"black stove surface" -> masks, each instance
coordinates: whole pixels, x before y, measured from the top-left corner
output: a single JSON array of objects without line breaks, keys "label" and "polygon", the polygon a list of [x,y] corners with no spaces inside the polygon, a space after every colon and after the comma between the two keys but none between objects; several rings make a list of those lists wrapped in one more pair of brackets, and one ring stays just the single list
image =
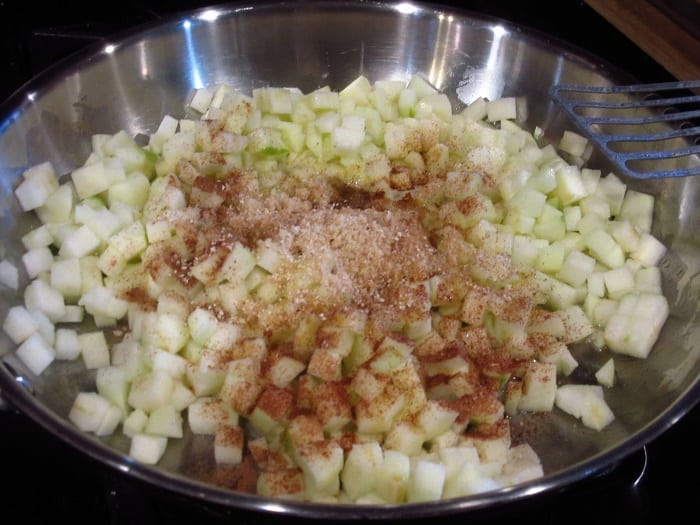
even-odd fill
[{"label": "black stove surface", "polygon": [[[104,466],[54,438],[27,418],[9,408],[0,409],[0,482],[0,507],[4,521],[8,515],[29,523],[70,520],[79,523],[141,524],[224,523],[254,524],[303,521],[292,518],[223,509],[160,490]],[[515,520],[536,523],[657,523],[661,520],[695,515],[695,498],[700,492],[698,477],[700,462],[696,447],[700,429],[700,406],[696,408],[643,449],[615,465],[607,473],[580,482],[555,493],[540,495],[499,509],[438,518],[441,523],[488,523]],[[80,48],[139,24],[155,21],[176,11],[213,5],[206,1],[149,1],[38,3],[30,2],[0,2],[0,48],[6,64],[0,79],[0,101],[4,99],[45,68]],[[532,27],[574,44],[623,67],[643,81],[671,80],[670,75],[583,2],[522,2],[518,0],[441,2],[496,16]]]}]

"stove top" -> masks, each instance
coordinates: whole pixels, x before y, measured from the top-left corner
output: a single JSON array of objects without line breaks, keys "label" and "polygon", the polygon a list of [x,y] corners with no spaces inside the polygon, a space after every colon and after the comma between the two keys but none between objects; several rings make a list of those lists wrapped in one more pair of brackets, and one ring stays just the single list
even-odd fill
[{"label": "stove top", "polygon": [[[80,522],[121,524],[156,523],[247,523],[300,522],[304,520],[207,506],[178,495],[162,491],[102,465],[49,435],[26,417],[7,408],[0,410],[0,444],[3,488],[0,492],[4,516],[20,516],[33,522],[68,519]],[[694,499],[700,490],[700,483],[694,474],[700,467],[698,456],[694,451],[700,429],[700,407],[696,407],[661,436],[605,472],[551,494],[540,495],[499,509],[440,518],[442,523],[483,523],[516,518],[543,524],[577,522],[656,523],[659,519],[694,512]],[[32,7],[31,2],[18,5],[11,1],[0,3],[0,50],[5,58],[5,67],[0,79],[0,100],[4,99],[45,68],[82,47],[136,25],[152,22],[180,10],[209,6],[213,2],[191,1],[122,0],[114,9],[106,10],[101,2],[70,2],[70,10],[62,3]],[[672,80],[667,72],[582,1],[546,3],[546,8],[536,9],[517,0],[467,1],[441,2],[503,18],[543,31],[620,65],[643,81]],[[32,16],[23,14],[28,6]]]}]

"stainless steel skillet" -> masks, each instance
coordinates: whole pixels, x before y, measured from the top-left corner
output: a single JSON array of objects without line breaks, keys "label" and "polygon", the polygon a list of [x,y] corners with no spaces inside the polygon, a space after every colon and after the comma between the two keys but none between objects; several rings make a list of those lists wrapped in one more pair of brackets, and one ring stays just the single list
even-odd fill
[{"label": "stainless steel skillet", "polygon": [[[569,123],[547,96],[553,83],[608,85],[633,81],[626,73],[579,49],[574,49],[540,34],[471,13],[420,3],[329,2],[231,4],[200,10],[137,29],[103,45],[93,47],[44,73],[6,101],[0,109],[0,175],[2,182],[2,256],[17,257],[21,249],[19,237],[30,225],[19,213],[11,194],[12,184],[23,168],[47,159],[65,173],[88,156],[90,134],[124,129],[135,135],[153,131],[164,113],[181,114],[183,101],[192,88],[224,81],[247,90],[264,85],[295,85],[307,91],[321,85],[342,86],[362,72],[371,79],[404,77],[418,71],[451,96],[456,107],[476,97],[518,96],[527,101],[527,127],[541,126],[553,141]],[[528,435],[542,457],[548,474],[538,481],[469,498],[401,507],[367,507],[309,504],[267,500],[225,490],[205,482],[207,461],[201,457],[201,440],[190,435],[169,452],[160,468],[145,467],[129,460],[124,453],[126,444],[117,436],[104,442],[76,431],[65,418],[76,392],[93,382],[78,363],[62,364],[36,379],[13,358],[11,345],[4,335],[0,342],[0,389],[4,398],[50,432],[105,464],[151,483],[211,503],[266,512],[321,518],[393,518],[431,516],[492,507],[555,490],[602,471],[664,432],[696,404],[700,395],[698,384],[700,269],[698,177],[658,181],[626,181],[632,187],[657,194],[656,234],[671,249],[663,264],[664,285],[673,313],[653,353],[646,361],[620,359],[619,383],[610,400],[619,420],[603,433],[585,432],[564,415],[555,413],[529,422],[514,421],[515,426]],[[591,374],[606,356],[580,347],[581,374]],[[0,316],[20,299],[3,290]],[[593,157],[590,162],[606,166],[604,159]]]}]

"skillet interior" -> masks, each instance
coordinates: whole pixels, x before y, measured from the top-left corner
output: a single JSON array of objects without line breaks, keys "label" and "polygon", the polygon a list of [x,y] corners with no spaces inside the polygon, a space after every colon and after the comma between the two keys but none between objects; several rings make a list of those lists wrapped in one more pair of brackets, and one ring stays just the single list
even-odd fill
[{"label": "skillet interior", "polygon": [[[21,251],[20,235],[33,225],[20,213],[12,195],[12,184],[24,168],[48,159],[64,174],[87,158],[92,134],[124,129],[134,135],[153,131],[164,114],[182,115],[183,102],[192,88],[223,81],[246,90],[265,85],[293,85],[307,91],[326,84],[338,89],[361,73],[372,79],[401,78],[418,71],[451,96],[456,108],[476,97],[522,96],[527,102],[526,127],[542,126],[552,141],[570,125],[548,99],[546,90],[555,82],[597,84],[623,83],[631,79],[623,71],[541,34],[475,14],[423,4],[390,5],[346,2],[306,2],[298,4],[233,4],[196,12],[133,31],[105,45],[91,48],[46,72],[12,97],[2,107],[0,158],[3,257],[18,258]],[[94,457],[152,483],[205,500],[231,506],[316,517],[343,518],[421,516],[488,507],[565,485],[606,468],[664,431],[696,403],[700,389],[698,382],[700,266],[698,234],[698,178],[647,182],[626,181],[630,187],[657,194],[655,234],[671,249],[662,264],[665,291],[671,304],[672,314],[650,358],[642,361],[617,357],[619,382],[608,398],[618,420],[603,432],[587,432],[560,413],[514,422],[514,426],[538,451],[549,474],[539,481],[479,496],[429,504],[377,508],[317,505],[263,500],[217,488],[203,481],[209,450],[201,438],[188,436],[170,449],[159,469],[137,465],[124,456],[128,443],[117,435],[104,441],[77,432],[65,418],[76,392],[94,383],[79,363],[58,363],[36,379],[12,356],[11,345],[3,333],[0,345],[4,366],[0,368],[0,385],[4,398],[56,435]],[[583,347],[577,350],[581,365],[576,376],[585,381],[609,356]],[[0,315],[20,300],[3,290]],[[603,159],[593,157],[592,162],[607,168]]]}]

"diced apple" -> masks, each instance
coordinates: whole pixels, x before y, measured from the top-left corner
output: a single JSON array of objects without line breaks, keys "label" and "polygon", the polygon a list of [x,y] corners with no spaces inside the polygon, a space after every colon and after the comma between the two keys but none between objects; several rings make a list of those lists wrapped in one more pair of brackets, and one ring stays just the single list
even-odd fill
[{"label": "diced apple", "polygon": [[68,300],[75,300],[81,295],[82,289],[82,284],[80,260],[77,258],[67,258],[53,261],[50,268],[50,283],[51,287],[57,290]]},{"label": "diced apple", "polygon": [[97,432],[100,428],[104,419],[107,415],[110,407],[110,401],[96,392],[80,392],[73,401],[67,418],[80,429],[86,432]]},{"label": "diced apple", "polygon": [[63,316],[65,312],[65,300],[59,291],[50,286],[50,284],[41,279],[37,278],[29,283],[25,288],[24,293],[24,302],[26,307],[29,311],[36,310],[41,312],[52,321],[55,322]]},{"label": "diced apple", "polygon": [[59,328],[56,330],[55,343],[56,359],[71,360],[78,358],[81,352],[80,341],[78,337],[78,333],[75,329],[67,328]]},{"label": "diced apple", "polygon": [[55,351],[38,332],[34,332],[21,343],[16,351],[17,357],[36,375],[42,374],[55,358]]},{"label": "diced apple", "polygon": [[595,430],[601,430],[610,424],[615,418],[613,413],[605,401],[603,393],[602,386],[598,385],[569,384],[560,386],[557,390],[555,403],[557,407],[577,418],[581,419],[584,425]]},{"label": "diced apple", "polygon": [[411,465],[409,456],[401,452],[393,450],[384,450],[381,464],[376,467],[376,490],[378,495],[387,503],[401,503],[405,501],[408,483],[411,473]]},{"label": "diced apple", "polygon": [[412,469],[406,492],[406,501],[410,503],[425,502],[438,500],[441,498],[445,480],[445,467],[441,464],[428,461],[423,461],[419,460],[415,464]]},{"label": "diced apple", "polygon": [[150,413],[160,407],[169,403],[175,386],[175,379],[164,372],[144,372],[133,378],[127,399],[130,406],[136,409],[140,409]]},{"label": "diced apple", "polygon": [[587,234],[584,238],[584,243],[592,255],[598,260],[610,268],[617,268],[625,264],[625,256],[623,250],[610,234],[603,230],[595,229]]},{"label": "diced apple", "polygon": [[132,436],[129,454],[134,460],[147,464],[156,464],[159,462],[166,450],[168,442],[168,438],[163,436],[155,436],[143,433],[137,433]]},{"label": "diced apple", "polygon": [[295,450],[299,465],[303,472],[306,491],[310,497],[315,498],[338,495],[340,488],[340,476],[344,463],[344,455],[343,450],[337,442],[333,440],[328,439],[321,441],[317,441],[299,444]]},{"label": "diced apple", "polygon": [[305,495],[303,474],[301,470],[297,468],[283,468],[285,469],[267,470],[262,471],[258,476],[256,488],[258,494],[263,497],[290,499],[303,499]]},{"label": "diced apple", "polygon": [[605,326],[605,342],[612,351],[642,358],[646,358],[654,345],[669,314],[669,306],[665,297],[659,294],[639,293],[631,293],[622,298],[617,309],[609,318]]},{"label": "diced apple", "polygon": [[126,316],[128,309],[128,302],[117,297],[112,289],[105,286],[94,286],[80,297],[78,304],[84,307],[87,312],[94,316],[99,316],[117,319],[121,319]]},{"label": "diced apple", "polygon": [[15,344],[19,344],[28,338],[38,330],[38,322],[27,309],[24,305],[16,305],[9,308],[3,323],[3,329],[5,332]]},{"label": "diced apple", "polygon": [[124,420],[122,424],[122,429],[125,435],[132,438],[137,434],[143,433],[143,431],[148,421],[148,415],[143,410],[137,409],[136,410],[132,410]]},{"label": "diced apple", "polygon": [[641,232],[649,233],[651,230],[655,200],[653,195],[630,189],[628,189],[625,194],[621,207],[619,215],[620,219],[629,221]]},{"label": "diced apple", "polygon": [[182,417],[179,411],[173,406],[169,404],[165,404],[152,411],[149,415],[148,421],[144,430],[146,434],[153,435],[162,436],[170,438],[180,438],[183,436]]},{"label": "diced apple", "polygon": [[579,250],[573,250],[566,255],[562,264],[557,273],[557,277],[570,285],[575,287],[583,285],[594,271],[596,262],[595,259]]},{"label": "diced apple", "polygon": [[517,106],[515,97],[504,97],[488,101],[486,120],[493,122],[504,120],[512,120],[517,118]]},{"label": "diced apple", "polygon": [[558,147],[562,151],[576,157],[582,157],[588,144],[588,139],[579,134],[565,129],[560,139]]},{"label": "diced apple", "polygon": [[105,335],[103,331],[92,331],[78,334],[78,339],[80,346],[80,352],[86,367],[89,369],[96,369],[110,365],[110,356],[109,347]]},{"label": "diced apple", "polygon": [[238,425],[238,415],[233,411],[220,399],[200,396],[197,400],[192,403],[187,409],[187,421],[192,432],[196,434],[215,435],[217,429],[219,425],[224,424]]},{"label": "diced apple", "polygon": [[124,368],[116,366],[102,366],[96,370],[96,388],[98,393],[107,399],[121,410],[124,415],[129,411],[127,400],[130,384],[130,380]]},{"label": "diced apple", "polygon": [[342,489],[351,500],[356,500],[365,495],[374,491],[377,486],[377,472],[384,460],[382,448],[379,443],[375,441],[364,443],[355,443],[347,455],[343,468],[340,474],[340,478],[342,485]]},{"label": "diced apple", "polygon": [[607,387],[611,387],[614,385],[615,377],[615,366],[614,359],[610,358],[596,371],[595,376],[598,383],[602,385]]},{"label": "diced apple", "polygon": [[630,254],[631,258],[639,262],[645,267],[653,267],[658,265],[662,258],[666,254],[667,250],[665,245],[655,237],[649,233],[643,232],[640,236],[638,245],[634,251]]},{"label": "diced apple", "polygon": [[416,455],[421,452],[424,444],[427,440],[425,430],[417,425],[409,421],[401,421],[397,423],[387,432],[383,443],[385,450],[391,450],[399,452],[411,457]]},{"label": "diced apple", "polygon": [[58,254],[62,257],[75,257],[79,258],[93,253],[100,245],[100,239],[88,226],[84,225],[79,227],[75,230],[69,233],[61,243]]},{"label": "diced apple", "polygon": [[503,466],[502,472],[496,477],[496,481],[501,484],[510,486],[540,478],[544,475],[543,467],[537,454],[529,444],[525,443],[512,447],[509,451],[507,460]]},{"label": "diced apple", "polygon": [[528,365],[523,379],[522,396],[519,401],[518,410],[540,412],[544,412],[551,411],[554,405],[557,388],[557,368],[555,364],[551,363],[545,363],[533,362]]},{"label": "diced apple", "polygon": [[14,291],[18,290],[19,286],[19,272],[17,266],[13,263],[6,259],[0,260],[0,284]]},{"label": "diced apple", "polygon": [[25,211],[30,211],[38,208],[44,204],[50,196],[58,187],[58,180],[53,165],[49,162],[43,162],[29,168],[23,172],[23,178],[15,190],[15,195],[21,207]]}]

